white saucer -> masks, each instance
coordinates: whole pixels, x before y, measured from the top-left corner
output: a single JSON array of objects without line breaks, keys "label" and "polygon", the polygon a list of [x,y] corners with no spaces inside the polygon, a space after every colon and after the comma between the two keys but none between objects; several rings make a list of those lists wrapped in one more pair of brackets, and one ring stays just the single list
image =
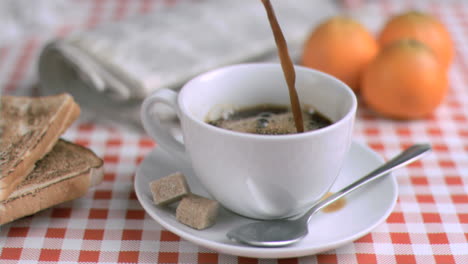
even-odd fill
[{"label": "white saucer", "polygon": [[[135,191],[140,202],[147,213],[166,229],[189,241],[204,247],[226,254],[257,258],[285,258],[311,255],[339,247],[355,240],[365,235],[386,219],[393,210],[397,197],[397,183],[393,176],[389,176],[379,179],[347,196],[347,203],[345,207],[333,213],[324,213],[320,212],[313,217],[309,224],[310,233],[301,241],[291,246],[280,248],[260,248],[241,245],[231,241],[225,235],[228,230],[253,220],[242,217],[224,209],[221,210],[215,225],[207,229],[199,231],[186,226],[178,222],[175,218],[175,208],[160,208],[153,204],[152,197],[149,187],[149,182],[179,170],[187,176],[192,193],[208,196],[195,177],[194,173],[190,167],[181,165],[158,146],[144,160],[136,173],[135,182]],[[339,177],[331,191],[336,191],[360,177],[383,163],[382,158],[366,146],[353,142],[341,173]]]}]

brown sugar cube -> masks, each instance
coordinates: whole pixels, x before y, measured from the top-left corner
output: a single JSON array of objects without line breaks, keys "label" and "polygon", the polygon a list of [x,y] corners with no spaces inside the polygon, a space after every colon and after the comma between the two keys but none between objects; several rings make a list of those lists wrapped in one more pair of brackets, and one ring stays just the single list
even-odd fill
[{"label": "brown sugar cube", "polygon": [[160,206],[169,204],[180,200],[184,196],[190,193],[189,187],[183,174],[179,172],[177,172],[164,177],[151,182],[150,185],[151,191],[153,195],[153,199],[155,204]]},{"label": "brown sugar cube", "polygon": [[176,210],[176,219],[180,222],[193,228],[200,230],[212,226],[215,222],[219,207],[219,202],[203,197],[193,194],[189,195],[184,197],[179,204]]}]

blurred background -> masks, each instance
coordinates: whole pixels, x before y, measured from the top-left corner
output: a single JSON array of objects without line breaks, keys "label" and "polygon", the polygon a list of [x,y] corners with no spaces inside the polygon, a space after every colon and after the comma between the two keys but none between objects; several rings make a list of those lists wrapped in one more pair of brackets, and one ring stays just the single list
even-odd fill
[{"label": "blurred background", "polygon": [[[153,22],[169,13],[176,13],[186,25],[182,25],[190,30],[190,21],[197,22],[197,15],[190,10],[198,5],[207,7],[208,12],[216,12],[218,21],[223,18],[218,13],[237,13],[240,19],[244,14],[243,10],[221,9],[237,2],[257,6],[258,15],[265,16],[258,0],[245,0],[233,2],[226,0],[69,0],[2,0],[0,4],[0,92],[5,94],[22,95],[42,95],[53,86],[52,93],[63,91],[83,91],[83,94],[73,94],[81,105],[92,114],[110,112],[104,119],[129,120],[138,127],[138,109],[141,99],[159,87],[154,84],[166,76],[169,81],[160,85],[177,89],[190,78],[199,73],[221,65],[251,61],[275,60],[274,43],[270,32],[266,31],[266,38],[258,45],[259,39],[248,39],[259,35],[255,34],[246,37],[242,41],[247,44],[242,49],[253,47],[249,54],[237,49],[235,56],[217,56],[205,62],[200,57],[194,70],[184,62],[170,64],[171,52],[158,47],[159,43],[165,42],[164,47],[171,46],[170,41],[192,45],[194,38],[169,39],[160,36],[176,28],[172,25],[178,20],[168,22],[167,27],[162,23]],[[377,33],[384,23],[391,15],[414,9],[433,15],[439,18],[447,25],[453,36],[464,36],[456,33],[464,30],[453,15],[467,7],[467,2],[462,0],[447,0],[443,1],[429,0],[299,0],[287,2],[272,0],[286,36],[293,58],[298,62],[305,38],[323,18],[336,14],[351,16],[373,33]],[[78,59],[83,55],[94,55],[86,60],[93,62],[97,61],[99,65],[90,70],[83,70],[83,64],[75,63],[72,68],[80,72],[70,80],[61,70],[66,67],[60,64],[54,67],[47,63],[43,66],[38,64],[40,56],[46,44],[55,43],[56,39],[73,40],[82,40],[79,48],[85,51],[77,55]],[[102,72],[109,69],[114,79],[120,80],[123,89],[117,90],[95,87],[106,80],[96,80],[96,76],[103,76]],[[146,56],[145,49],[152,47],[165,56],[161,63],[155,56]],[[127,25],[135,25],[149,17],[145,26],[130,28],[131,34],[120,34]],[[53,83],[39,84],[39,67],[47,74],[46,81],[57,78]],[[302,16],[295,20],[284,13],[302,10]],[[226,44],[214,42],[202,43],[213,49],[222,48]],[[120,113],[128,115],[111,116],[116,106],[128,107]],[[455,47],[463,45],[465,40],[454,38]],[[169,78],[164,70],[179,73]],[[144,61],[156,61],[156,66],[143,64]],[[198,28],[193,28],[201,33],[210,34]],[[163,77],[157,76],[157,70],[161,70]],[[96,95],[88,100],[87,93]],[[96,105],[103,106],[98,109],[91,109]],[[92,89],[80,89],[83,85]],[[136,37],[147,34],[146,38]],[[129,49],[132,45],[136,46],[134,50]],[[122,95],[121,90],[129,89]],[[217,6],[210,10],[209,5]],[[133,59],[142,56],[142,60]],[[120,49],[120,54],[113,52]],[[267,23],[262,16],[260,20]],[[232,34],[233,40],[237,34]],[[105,41],[99,41],[101,36]],[[126,45],[126,49],[120,48]]]}]

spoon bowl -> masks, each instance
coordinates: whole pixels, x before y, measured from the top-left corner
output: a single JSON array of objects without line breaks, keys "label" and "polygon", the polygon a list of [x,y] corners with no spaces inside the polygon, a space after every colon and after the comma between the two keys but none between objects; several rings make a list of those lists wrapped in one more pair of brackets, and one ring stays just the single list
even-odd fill
[{"label": "spoon bowl", "polygon": [[301,216],[295,219],[291,219],[264,221],[260,221],[247,224],[234,228],[227,233],[228,238],[239,243],[245,244],[258,247],[278,247],[287,246],[297,242],[308,234],[308,223],[312,215],[344,196],[380,177],[387,175],[394,170],[410,163],[420,158],[432,148],[427,144],[417,144],[410,147],[392,159],[376,169],[330,196],[317,203]]},{"label": "spoon bowl", "polygon": [[269,220],[271,221],[266,221],[250,223],[231,230],[227,235],[230,239],[240,243],[248,244],[253,246],[264,247],[280,247],[289,245],[297,242],[308,234],[307,222],[301,222],[294,220]]}]

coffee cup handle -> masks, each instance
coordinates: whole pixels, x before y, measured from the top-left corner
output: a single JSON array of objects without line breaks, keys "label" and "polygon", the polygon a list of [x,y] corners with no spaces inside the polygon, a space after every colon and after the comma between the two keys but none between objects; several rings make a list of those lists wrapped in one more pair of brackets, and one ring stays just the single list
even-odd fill
[{"label": "coffee cup handle", "polygon": [[[140,114],[143,126],[145,130],[156,142],[160,146],[171,154],[188,163],[189,160],[185,150],[185,147],[183,143],[176,139],[175,135],[170,131],[174,129],[181,131],[180,120],[180,113],[177,100],[178,95],[175,91],[168,89],[160,89],[147,98],[143,101]],[[166,118],[162,114],[155,111],[157,105],[164,105],[172,109],[176,113],[177,119],[175,127],[163,122]]]}]

